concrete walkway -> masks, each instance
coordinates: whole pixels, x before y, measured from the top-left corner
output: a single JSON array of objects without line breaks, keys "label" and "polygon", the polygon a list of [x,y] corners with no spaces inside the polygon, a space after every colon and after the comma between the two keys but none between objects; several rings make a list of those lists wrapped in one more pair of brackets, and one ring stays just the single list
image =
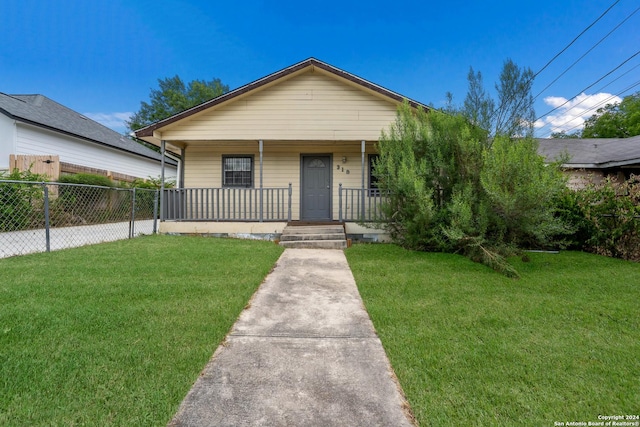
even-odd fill
[{"label": "concrete walkway", "polygon": [[249,308],[243,311],[225,342],[218,348],[180,407],[170,426],[412,426],[405,412],[405,405],[394,379],[388,360],[365,309],[343,252],[338,250],[286,249],[274,269],[253,297]]}]

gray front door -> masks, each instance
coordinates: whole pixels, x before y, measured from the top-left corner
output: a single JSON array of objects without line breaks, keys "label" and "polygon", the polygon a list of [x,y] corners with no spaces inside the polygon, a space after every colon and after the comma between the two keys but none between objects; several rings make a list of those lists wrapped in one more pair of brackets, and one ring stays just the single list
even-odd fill
[{"label": "gray front door", "polygon": [[301,201],[301,220],[331,220],[331,160],[330,156],[324,156],[302,156]]}]

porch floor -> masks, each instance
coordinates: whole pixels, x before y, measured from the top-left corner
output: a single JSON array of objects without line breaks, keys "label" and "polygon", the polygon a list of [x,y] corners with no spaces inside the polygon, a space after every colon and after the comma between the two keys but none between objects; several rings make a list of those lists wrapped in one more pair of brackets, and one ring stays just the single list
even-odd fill
[{"label": "porch floor", "polygon": [[287,223],[287,226],[297,227],[300,226],[324,226],[329,225],[336,226],[340,226],[344,227],[345,223],[344,221],[340,222],[341,221],[323,220],[325,221],[305,220],[292,220]]}]

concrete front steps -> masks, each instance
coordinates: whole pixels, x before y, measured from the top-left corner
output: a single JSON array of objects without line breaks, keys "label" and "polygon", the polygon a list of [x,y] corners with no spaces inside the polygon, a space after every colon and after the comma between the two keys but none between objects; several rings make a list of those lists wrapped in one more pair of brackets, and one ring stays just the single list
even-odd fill
[{"label": "concrete front steps", "polygon": [[284,229],[279,242],[281,246],[288,248],[330,249],[343,249],[347,247],[347,243],[344,226],[342,225],[287,225]]}]

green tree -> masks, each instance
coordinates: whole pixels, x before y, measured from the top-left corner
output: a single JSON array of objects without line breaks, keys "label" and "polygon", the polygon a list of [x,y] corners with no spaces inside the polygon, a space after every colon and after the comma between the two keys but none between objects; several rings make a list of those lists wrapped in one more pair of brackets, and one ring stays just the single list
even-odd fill
[{"label": "green tree", "polygon": [[582,137],[582,135],[581,131],[576,131],[571,133],[567,133],[563,130],[564,131],[554,132],[550,134],[551,138],[556,139],[577,139]]},{"label": "green tree", "polygon": [[228,92],[229,88],[216,78],[209,81],[199,80],[194,80],[186,85],[179,76],[177,76],[158,80],[159,88],[151,90],[150,97],[150,102],[141,101],[140,110],[133,115],[126,123],[129,130],[134,131],[155,122],[166,118]]},{"label": "green tree", "polygon": [[471,123],[484,129],[494,136],[500,135],[517,136],[532,136],[535,113],[533,106],[533,97],[531,93],[534,77],[532,70],[528,68],[520,68],[511,59],[507,59],[504,64],[498,81],[495,85],[497,96],[495,100],[484,89],[482,76],[480,72],[475,73],[472,67],[468,74],[468,90],[463,106],[458,112],[467,118]]},{"label": "green tree", "polygon": [[554,201],[566,184],[558,165],[545,165],[542,157],[537,154],[537,142],[532,138],[514,139],[504,134],[490,140],[485,130],[473,125],[463,115],[452,115],[434,111],[414,110],[405,102],[399,109],[395,123],[382,134],[378,146],[380,157],[374,171],[379,181],[379,186],[390,194],[388,201],[382,208],[387,221],[384,225],[395,242],[411,249],[462,253],[508,275],[518,276],[504,257],[517,252],[519,248],[547,247],[555,243],[555,238],[568,230],[554,214]]},{"label": "green tree", "polygon": [[582,138],[623,138],[640,135],[640,91],[625,97],[620,103],[608,104],[600,109],[585,122],[582,134]]},{"label": "green tree", "polygon": [[468,75],[468,89],[462,110],[462,114],[469,119],[471,123],[483,129],[490,130],[492,127],[492,119],[495,113],[495,102],[484,89],[482,75],[479,70],[476,74],[471,66]]}]

